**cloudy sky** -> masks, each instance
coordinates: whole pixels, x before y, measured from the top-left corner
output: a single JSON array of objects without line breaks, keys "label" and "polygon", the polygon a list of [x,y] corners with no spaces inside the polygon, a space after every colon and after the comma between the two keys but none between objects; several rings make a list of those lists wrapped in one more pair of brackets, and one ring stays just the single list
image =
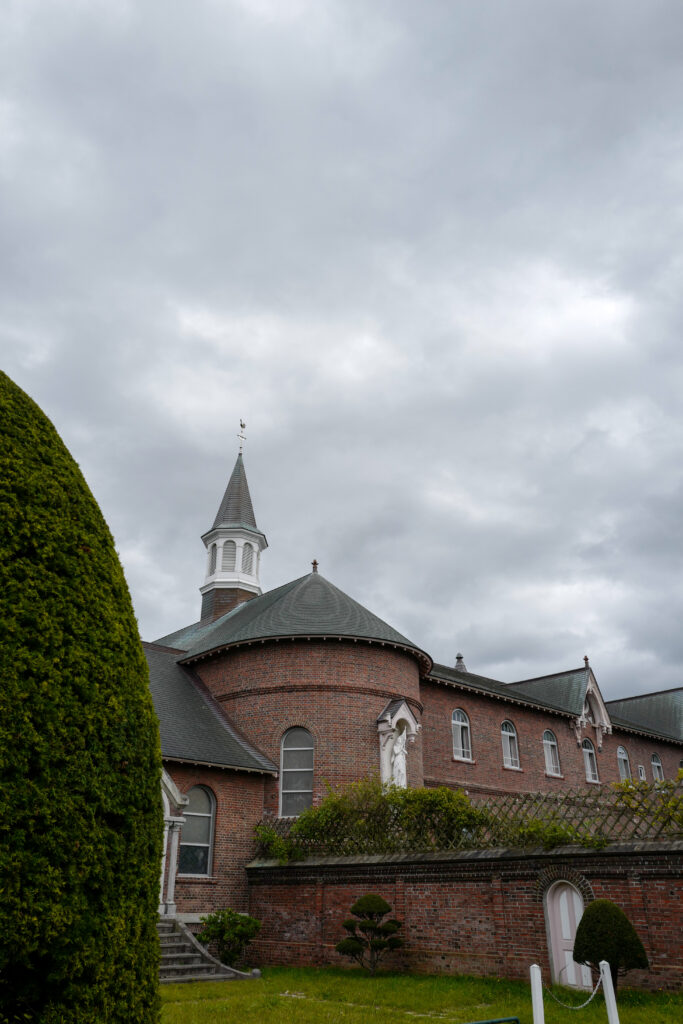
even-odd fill
[{"label": "cloudy sky", "polygon": [[257,520],[270,542],[261,564],[264,590],[305,574],[315,556],[324,575],[448,665],[460,649],[470,670],[508,681],[576,667],[587,652],[607,698],[683,683],[683,11],[679,0],[420,0],[5,0],[0,9],[0,350],[2,367],[48,413],[79,463],[113,530],[144,637],[151,639],[197,619],[205,562],[200,534],[210,527],[236,455],[240,416],[248,423],[245,459]]}]

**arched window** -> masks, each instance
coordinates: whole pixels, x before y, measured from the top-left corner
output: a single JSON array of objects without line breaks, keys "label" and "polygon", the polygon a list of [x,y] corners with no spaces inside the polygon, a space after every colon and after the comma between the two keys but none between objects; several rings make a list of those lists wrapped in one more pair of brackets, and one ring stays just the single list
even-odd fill
[{"label": "arched window", "polygon": [[555,735],[550,729],[543,732],[543,741],[545,764],[545,770],[548,775],[561,776],[561,771],[559,755],[559,749]]},{"label": "arched window", "polygon": [[217,545],[212,543],[210,550],[210,556],[209,575],[213,575],[216,571],[217,557]]},{"label": "arched window", "polygon": [[280,783],[280,813],[282,817],[294,817],[311,806],[313,789],[314,743],[312,735],[305,728],[295,727],[286,732],[282,741]]},{"label": "arched window", "polygon": [[598,782],[599,780],[595,751],[592,742],[588,739],[584,739],[582,746],[584,762],[586,780],[590,782]]},{"label": "arched window", "polygon": [[664,775],[660,756],[655,753],[651,757],[651,763],[653,778],[656,781],[663,781]]},{"label": "arched window", "polygon": [[619,777],[620,781],[625,781],[631,779],[631,773],[630,764],[627,752],[623,746],[619,746],[617,749],[617,757]]},{"label": "arched window", "polygon": [[509,721],[503,721],[501,728],[503,755],[503,762],[505,767],[512,768],[520,768],[519,754],[516,730],[513,724]]},{"label": "arched window", "polygon": [[461,709],[455,709],[452,714],[453,754],[454,758],[458,759],[472,761],[470,727],[468,717]]},{"label": "arched window", "polygon": [[234,541],[230,540],[226,540],[224,543],[222,553],[222,570],[234,570],[236,566],[236,545]]},{"label": "arched window", "polygon": [[251,544],[247,543],[243,546],[242,557],[242,572],[251,574],[253,569],[253,548]]},{"label": "arched window", "polygon": [[646,781],[646,773],[644,765],[638,765],[638,776],[640,781]]},{"label": "arched window", "polygon": [[181,831],[178,867],[178,873],[185,875],[210,875],[212,865],[212,853],[215,818],[215,799],[211,791],[202,786],[196,786],[188,792],[189,801],[182,814],[186,819]]}]

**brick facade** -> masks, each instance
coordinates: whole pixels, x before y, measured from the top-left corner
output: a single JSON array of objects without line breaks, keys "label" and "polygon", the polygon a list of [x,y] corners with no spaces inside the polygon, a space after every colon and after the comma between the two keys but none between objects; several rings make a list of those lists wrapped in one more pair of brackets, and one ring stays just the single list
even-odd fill
[{"label": "brick facade", "polygon": [[[570,717],[517,705],[473,692],[425,681],[421,687],[425,784],[463,787],[472,792],[559,792],[567,788],[594,787],[595,783],[587,782],[582,751],[577,742]],[[628,753],[633,779],[637,779],[638,764],[645,767],[647,781],[653,782],[651,759],[653,753],[659,753],[665,778],[676,778],[682,751],[680,745],[624,732],[615,728],[613,734],[602,737],[602,750],[598,749],[595,731],[589,727],[581,736],[592,740],[595,750],[600,784],[619,782],[617,747],[622,745]],[[457,709],[464,711],[470,722],[472,753],[472,763],[453,758],[452,713]],[[520,770],[504,768],[501,738],[501,726],[504,720],[511,721],[517,731]],[[546,773],[543,743],[544,730],[551,730],[557,739],[561,776]]]},{"label": "brick facade", "polygon": [[592,898],[607,898],[620,905],[635,926],[650,960],[650,971],[628,973],[626,984],[650,988],[679,988],[683,979],[683,937],[680,926],[683,843],[623,845],[597,853],[567,848],[550,852],[508,851],[396,857],[385,863],[376,858],[337,858],[334,863],[309,861],[295,866],[255,865],[249,866],[249,912],[263,921],[263,928],[253,954],[266,964],[349,964],[333,950],[343,933],[342,924],[353,901],[368,892],[378,892],[390,903],[396,916],[405,923],[402,932],[406,945],[391,962],[411,970],[527,978],[530,963],[540,963],[546,982],[550,976],[549,942],[545,917],[545,897],[552,883],[565,879],[580,891],[586,903]]}]

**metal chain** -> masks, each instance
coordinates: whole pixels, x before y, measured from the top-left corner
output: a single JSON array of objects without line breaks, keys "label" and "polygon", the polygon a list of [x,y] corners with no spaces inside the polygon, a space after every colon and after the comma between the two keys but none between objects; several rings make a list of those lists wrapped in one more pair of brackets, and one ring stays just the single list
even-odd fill
[{"label": "metal chain", "polygon": [[562,1007],[573,1010],[580,1010],[586,1007],[592,1000],[595,996],[602,982],[602,976],[600,976],[593,991],[587,1000],[583,1003],[581,1005],[575,1006],[565,1003],[558,999],[550,989],[543,985],[543,989]]}]

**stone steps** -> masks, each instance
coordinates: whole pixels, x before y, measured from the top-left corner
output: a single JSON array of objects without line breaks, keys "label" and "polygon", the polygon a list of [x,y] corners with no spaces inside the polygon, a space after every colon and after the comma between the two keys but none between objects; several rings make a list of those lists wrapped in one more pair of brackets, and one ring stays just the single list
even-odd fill
[{"label": "stone steps", "polygon": [[261,976],[259,971],[252,971],[249,975],[222,964],[206,950],[184,924],[176,919],[160,918],[157,925],[161,950],[160,983],[173,983],[195,981],[222,981],[252,978]]}]

